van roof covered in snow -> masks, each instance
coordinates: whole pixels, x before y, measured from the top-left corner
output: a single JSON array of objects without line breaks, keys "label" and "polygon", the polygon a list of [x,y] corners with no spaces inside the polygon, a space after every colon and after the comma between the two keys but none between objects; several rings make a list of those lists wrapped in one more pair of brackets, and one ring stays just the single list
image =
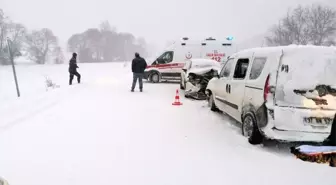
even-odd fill
[{"label": "van roof covered in snow", "polygon": [[263,53],[267,54],[282,51],[286,53],[290,52],[294,52],[300,50],[309,50],[322,51],[320,50],[329,51],[336,51],[336,48],[334,47],[321,46],[305,45],[288,45],[290,46],[285,46],[267,47],[261,47],[253,48],[242,50],[232,55],[232,57],[236,56],[237,53],[241,54],[248,53],[257,52],[261,54]]}]

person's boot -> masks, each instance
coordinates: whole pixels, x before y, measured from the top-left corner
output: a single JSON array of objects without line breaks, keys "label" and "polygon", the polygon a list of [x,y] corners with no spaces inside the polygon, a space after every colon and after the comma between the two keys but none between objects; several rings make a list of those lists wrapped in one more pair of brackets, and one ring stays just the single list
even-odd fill
[{"label": "person's boot", "polygon": [[131,92],[134,92],[134,89],[131,89]]},{"label": "person's boot", "polygon": [[141,90],[140,88],[140,92],[143,92],[142,88]]}]

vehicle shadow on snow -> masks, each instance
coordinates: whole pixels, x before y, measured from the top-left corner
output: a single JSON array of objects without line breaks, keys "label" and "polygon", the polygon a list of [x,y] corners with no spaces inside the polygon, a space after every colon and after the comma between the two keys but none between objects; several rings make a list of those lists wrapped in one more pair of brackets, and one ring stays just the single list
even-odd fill
[{"label": "vehicle shadow on snow", "polygon": [[[281,141],[269,139],[264,139],[263,143],[259,145],[255,145],[255,147],[257,147],[267,152],[274,153],[276,153],[278,155],[287,155],[285,156],[291,155],[290,148],[294,146],[297,146],[305,144],[310,144],[315,145],[319,143],[315,142],[291,142]],[[235,132],[242,137],[244,137],[241,132],[241,124],[225,113],[224,113],[220,111],[218,112],[213,112],[222,118],[224,120],[226,120],[229,125]],[[247,140],[246,138],[246,142],[249,146],[250,145]]]}]

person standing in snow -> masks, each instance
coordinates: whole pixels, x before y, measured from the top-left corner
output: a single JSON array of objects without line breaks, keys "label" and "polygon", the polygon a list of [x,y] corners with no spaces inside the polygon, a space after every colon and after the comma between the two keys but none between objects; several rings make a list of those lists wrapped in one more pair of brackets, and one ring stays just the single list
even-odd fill
[{"label": "person standing in snow", "polygon": [[324,140],[322,144],[328,146],[336,146],[336,115],[335,113],[334,118],[331,126],[331,130],[329,136]]},{"label": "person standing in snow", "polygon": [[132,67],[133,77],[133,81],[131,89],[131,92],[135,92],[134,91],[136,84],[137,80],[139,80],[139,87],[141,93],[143,89],[143,82],[142,80],[144,76],[144,72],[147,66],[146,60],[141,57],[140,57],[139,53],[135,53],[135,57],[132,61]]},{"label": "person standing in snow", "polygon": [[77,65],[77,59],[76,61],[77,55],[76,53],[73,53],[71,60],[70,58],[69,67],[70,78],[69,81],[69,85],[72,85],[72,81],[75,75],[77,78],[77,82],[80,83],[81,75],[77,72],[77,68],[80,68]]}]

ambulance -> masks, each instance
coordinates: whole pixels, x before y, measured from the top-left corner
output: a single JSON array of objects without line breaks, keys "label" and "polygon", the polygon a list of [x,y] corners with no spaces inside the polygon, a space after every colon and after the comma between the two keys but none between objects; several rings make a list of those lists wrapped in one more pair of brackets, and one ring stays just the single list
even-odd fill
[{"label": "ambulance", "polygon": [[144,79],[149,81],[155,83],[161,82],[161,80],[181,80],[181,75],[182,69],[186,61],[197,58],[198,59],[210,59],[215,60],[219,62],[225,62],[230,55],[236,52],[236,48],[232,42],[232,37],[227,37],[225,41],[219,41],[211,37],[203,40],[190,40],[186,36],[179,41],[175,42],[164,51],[160,56],[156,58],[154,62],[149,63],[145,71]]}]

